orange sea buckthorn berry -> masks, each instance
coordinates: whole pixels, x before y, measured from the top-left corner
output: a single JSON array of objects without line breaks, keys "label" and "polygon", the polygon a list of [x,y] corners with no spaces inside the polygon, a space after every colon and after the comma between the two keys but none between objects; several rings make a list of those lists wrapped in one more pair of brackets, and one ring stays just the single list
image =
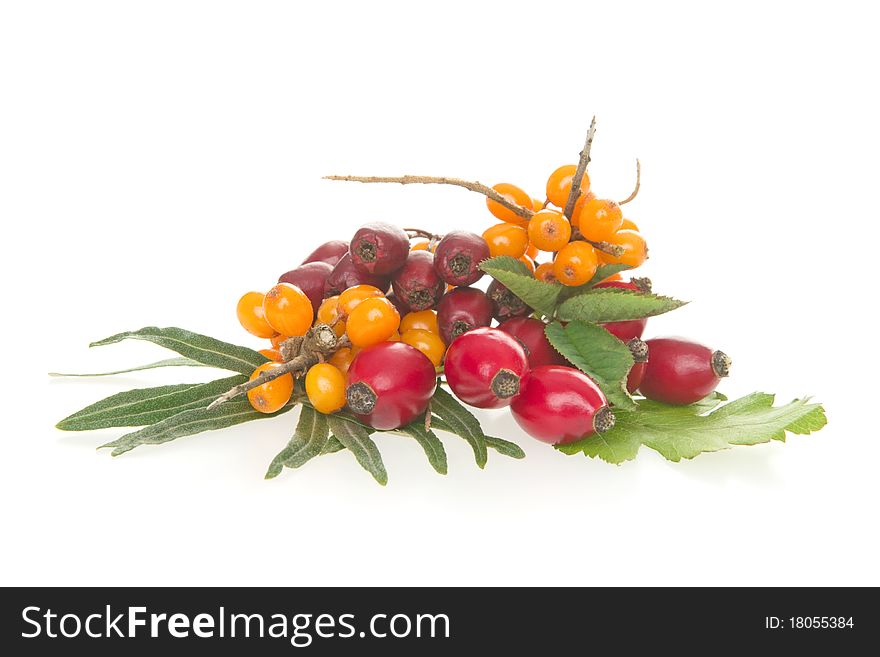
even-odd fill
[{"label": "orange sea buckthorn berry", "polygon": [[534,263],[531,259],[526,256],[523,256],[518,259],[524,263],[531,273],[534,274],[536,268]]},{"label": "orange sea buckthorn berry", "polygon": [[532,208],[535,212],[539,211],[545,207],[545,201],[537,198],[532,198]]},{"label": "orange sea buckthorn berry", "polygon": [[489,247],[491,257],[502,256],[508,256],[519,258],[525,254],[529,244],[528,232],[522,226],[510,223],[500,223],[489,228],[481,234]]},{"label": "orange sea buckthorn berry", "polygon": [[277,350],[280,349],[281,344],[286,341],[290,337],[280,334],[278,334],[269,339],[272,345],[272,348]]},{"label": "orange sea buckthorn berry", "polygon": [[[620,273],[618,272],[604,279],[600,282],[622,281],[623,279]],[[603,260],[602,256],[597,250],[597,255],[602,262]]]},{"label": "orange sea buckthorn berry", "polygon": [[584,284],[591,280],[595,273],[599,263],[595,249],[588,242],[576,241],[568,244],[559,251],[554,262],[553,272],[559,282],[568,286],[575,286]]},{"label": "orange sea buckthorn berry", "polygon": [[635,223],[625,217],[622,222],[620,230],[631,230],[638,231],[639,229]]},{"label": "orange sea buckthorn berry", "polygon": [[318,363],[309,369],[305,378],[305,387],[307,396],[314,409],[321,413],[328,414],[341,409],[346,403],[346,377],[339,369],[328,363]]},{"label": "orange sea buckthorn berry", "polygon": [[421,241],[412,245],[411,251],[427,250],[433,253],[436,249],[436,243],[432,248],[429,241]]},{"label": "orange sea buckthorn berry", "polygon": [[[577,165],[563,165],[555,170],[547,180],[546,189],[547,198],[555,205],[563,209],[566,205],[571,191],[572,179],[577,169]],[[588,192],[590,188],[590,180],[588,175],[585,171],[580,187],[581,194]]]},{"label": "orange sea buckthorn berry", "polygon": [[353,310],[364,300],[370,298],[377,298],[385,296],[382,290],[370,285],[362,284],[348,288],[339,295],[338,302],[338,312],[344,318],[350,316]]},{"label": "orange sea buckthorn berry", "polygon": [[558,281],[554,273],[553,268],[554,266],[552,262],[539,264],[535,271],[535,279],[548,283],[557,283]]},{"label": "orange sea buckthorn berry", "polygon": [[393,342],[397,342],[401,341],[401,335],[399,331],[400,330],[395,330],[391,335],[386,341]]},{"label": "orange sea buckthorn berry", "polygon": [[279,363],[283,361],[280,351],[277,349],[260,349],[259,353],[263,355],[271,361]]},{"label": "orange sea buckthorn berry", "polygon": [[270,326],[279,333],[286,336],[303,336],[311,326],[314,315],[314,310],[309,299],[299,287],[288,283],[279,283],[269,290],[264,299],[263,306],[266,319]]},{"label": "orange sea buckthorn berry", "polygon": [[402,333],[401,341],[416,348],[429,358],[435,367],[439,367],[442,362],[446,349],[446,345],[438,334],[422,329],[411,329]]},{"label": "orange sea buckthorn berry", "polygon": [[534,260],[537,256],[539,251],[533,244],[529,243],[525,255]]},{"label": "orange sea buckthorn berry", "polygon": [[358,304],[348,317],[346,328],[347,335],[354,346],[359,347],[365,347],[389,340],[398,329],[400,321],[400,315],[392,303],[383,297],[379,298],[374,297],[365,299]]},{"label": "orange sea buckthorn berry", "polygon": [[544,251],[553,252],[559,250],[568,243],[571,236],[571,224],[562,213],[554,210],[543,210],[534,214],[529,223],[528,230],[529,241],[537,248]]},{"label": "orange sea buckthorn berry", "polygon": [[648,256],[646,242],[639,232],[632,230],[621,230],[606,241],[610,244],[617,246],[623,247],[624,253],[618,257],[605,253],[601,253],[599,257],[605,264],[623,264],[628,265],[633,268],[638,267],[644,263]]},{"label": "orange sea buckthorn berry", "polygon": [[439,335],[439,327],[436,310],[429,309],[424,311],[411,312],[405,315],[401,320],[399,330],[402,334],[410,330],[417,329],[425,330]]},{"label": "orange sea buckthorn berry", "polygon": [[[498,183],[491,188],[503,196],[509,201],[520,206],[528,209],[532,209],[533,203],[532,198],[524,191],[520,188],[514,185],[506,183]],[[486,203],[489,210],[494,216],[501,220],[511,223],[523,225],[527,220],[511,210],[488,198],[487,197]]]},{"label": "orange sea buckthorn berry", "polygon": [[265,295],[259,292],[251,292],[244,294],[237,303],[237,316],[240,323],[244,329],[253,335],[262,338],[271,338],[275,336],[277,332],[272,328],[266,320],[263,304]]},{"label": "orange sea buckthorn berry", "polygon": [[577,226],[580,218],[580,213],[585,203],[596,198],[594,192],[589,191],[580,195],[576,202],[572,212],[571,221],[572,226]]},{"label": "orange sea buckthorn berry", "polygon": [[[292,396],[294,385],[293,377],[290,373],[286,373],[247,392],[247,398],[254,409],[262,413],[274,413],[286,405]],[[278,363],[271,362],[259,366],[250,377],[251,382],[257,378],[261,373],[282,366]]]},{"label": "orange sea buckthorn berry", "polygon": [[360,349],[356,347],[343,347],[338,349],[327,361],[344,374],[347,374],[349,368],[354,358]]},{"label": "orange sea buckthorn berry", "polygon": [[345,321],[340,318],[338,306],[339,295],[324,299],[317,313],[317,322],[326,324],[332,326],[337,336],[340,337],[345,333]]},{"label": "orange sea buckthorn berry", "polygon": [[618,204],[611,200],[594,198],[583,203],[578,212],[576,224],[585,238],[594,241],[605,241],[620,229],[623,219],[622,212]]}]

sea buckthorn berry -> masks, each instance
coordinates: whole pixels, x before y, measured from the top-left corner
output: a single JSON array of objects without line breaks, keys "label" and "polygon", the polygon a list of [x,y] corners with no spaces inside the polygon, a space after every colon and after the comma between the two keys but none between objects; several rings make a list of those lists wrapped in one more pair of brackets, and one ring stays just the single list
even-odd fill
[{"label": "sea buckthorn berry", "polygon": [[326,280],[333,270],[333,266],[326,262],[316,261],[301,266],[282,275],[279,279],[278,283],[288,283],[294,285],[304,292],[315,310],[319,307],[324,295]]},{"label": "sea buckthorn berry", "polygon": [[410,423],[418,418],[423,418],[436,386],[435,367],[427,357],[417,349],[401,342],[384,342],[359,351],[347,373],[349,383],[346,394],[349,407],[361,420],[377,430],[391,430]]},{"label": "sea buckthorn berry", "polygon": [[528,229],[528,235],[530,243],[540,250],[551,252],[558,251],[569,242],[571,235],[571,225],[562,213],[554,210],[543,210],[534,214],[529,222]]},{"label": "sea buckthorn berry", "polygon": [[397,342],[401,341],[401,335],[399,329],[394,331],[391,335],[386,341],[393,342]]},{"label": "sea buckthorn berry", "polygon": [[430,241],[421,241],[412,245],[410,250],[413,251],[425,250],[433,253],[436,249],[436,244],[434,244],[432,248]]},{"label": "sea buckthorn berry", "polygon": [[346,379],[344,374],[332,364],[326,363],[318,363],[309,368],[305,378],[305,388],[310,404],[320,413],[329,414],[341,409],[346,403]]},{"label": "sea buckthorn berry", "polygon": [[505,286],[494,279],[487,289],[486,293],[492,304],[492,313],[494,318],[501,322],[513,317],[527,315],[532,312],[532,308],[525,303]]},{"label": "sea buckthorn berry", "polygon": [[355,267],[370,274],[383,275],[389,275],[403,266],[410,249],[409,238],[402,228],[388,223],[376,222],[365,225],[356,232],[350,244],[350,254]]},{"label": "sea buckthorn berry", "polygon": [[572,213],[578,217],[572,221],[579,229],[582,235],[587,239],[594,241],[606,241],[616,233],[621,227],[623,220],[622,212],[618,204],[612,200],[593,198],[585,202]]},{"label": "sea buckthorn berry", "polygon": [[344,255],[348,253],[349,249],[349,243],[341,240],[333,240],[325,243],[314,250],[301,264],[304,265],[313,262],[324,262],[329,264],[334,267]]},{"label": "sea buckthorn berry", "polygon": [[[647,322],[647,318],[640,318],[640,319],[606,323],[601,325],[607,330],[623,342],[628,342],[634,338],[641,338],[645,329]],[[645,291],[633,282],[617,281],[610,281],[606,280],[594,285],[594,289],[609,288],[623,289],[637,292],[643,292]]]},{"label": "sea buckthorn berry", "polygon": [[699,401],[715,390],[721,378],[729,375],[732,360],[722,351],[714,351],[703,345],[679,338],[660,338],[648,340],[649,357],[639,389],[646,398],[668,404],[685,405]]},{"label": "sea buckthorn berry", "polygon": [[628,219],[624,218],[621,225],[621,230],[631,230],[638,231],[639,229],[635,223]]},{"label": "sea buckthorn berry", "polygon": [[419,311],[434,307],[445,292],[445,284],[438,274],[434,265],[435,256],[428,251],[415,251],[410,253],[403,267],[392,276],[392,286],[396,297],[401,300],[408,309]]},{"label": "sea buckthorn berry", "polygon": [[627,390],[631,395],[640,387],[649,358],[650,351],[647,343],[637,338],[633,338],[626,342],[633,357],[634,363],[628,374],[626,385]]},{"label": "sea buckthorn berry", "polygon": [[331,326],[338,337],[341,337],[345,332],[345,321],[341,318],[338,305],[339,296],[334,296],[326,299],[321,303],[317,312],[317,321],[324,324]]},{"label": "sea buckthorn berry", "polygon": [[551,261],[550,263],[543,263],[537,266],[535,273],[535,278],[546,283],[559,283],[555,276],[554,269],[554,265]]},{"label": "sea buckthorn berry", "polygon": [[522,345],[526,353],[530,367],[534,368],[543,365],[565,365],[569,362],[557,351],[551,345],[545,334],[545,324],[540,320],[528,317],[514,317],[500,324],[498,329],[510,334]]},{"label": "sea buckthorn berry", "polygon": [[539,250],[533,244],[529,243],[525,255],[533,260],[537,258]]},{"label": "sea buckthorn berry", "polygon": [[350,316],[353,310],[363,301],[369,298],[374,298],[385,297],[384,292],[375,286],[367,285],[357,285],[343,291],[338,297],[338,302],[337,311],[342,317],[346,317]]},{"label": "sea buckthorn berry", "polygon": [[588,436],[609,430],[614,424],[614,416],[608,406],[605,396],[593,381],[579,370],[565,366],[550,365],[533,368],[524,381],[520,394],[510,406],[514,418],[524,431],[538,440],[552,444],[567,444]]},{"label": "sea buckthorn berry", "polygon": [[446,350],[446,346],[438,334],[424,329],[411,329],[401,333],[400,340],[404,343],[414,347],[420,351],[431,360],[435,367],[439,367],[443,360],[444,354]]},{"label": "sea buckthorn berry", "polygon": [[439,335],[439,328],[436,310],[427,310],[411,312],[402,317],[399,330],[404,333],[410,330],[417,329],[425,330]]},{"label": "sea buckthorn berry", "polygon": [[290,337],[281,334],[277,334],[269,339],[273,349],[279,350],[282,343],[286,341]]},{"label": "sea buckthorn berry", "polygon": [[[507,183],[498,183],[491,188],[503,196],[509,201],[524,208],[529,209],[533,207],[533,200],[525,191],[514,185]],[[486,203],[489,210],[497,219],[516,224],[523,224],[528,220],[493,200],[487,198]]]},{"label": "sea buckthorn berry", "polygon": [[519,258],[526,254],[529,244],[528,231],[521,226],[505,222],[488,228],[482,235],[488,246],[491,257],[504,256]]},{"label": "sea buckthorn berry", "polygon": [[367,347],[388,340],[398,328],[400,321],[400,316],[396,308],[385,298],[372,297],[364,300],[356,306],[348,318],[346,324],[346,332],[353,345],[357,347]]},{"label": "sea buckthorn berry", "polygon": [[283,362],[282,355],[278,349],[260,349],[258,352],[267,358],[271,361],[276,362]]},{"label": "sea buckthorn berry", "polygon": [[361,349],[354,347],[341,347],[334,352],[328,361],[331,364],[344,374],[348,372],[350,365],[354,358]]},{"label": "sea buckthorn berry", "polygon": [[479,235],[465,231],[452,231],[444,236],[438,244],[434,256],[434,266],[439,276],[445,283],[456,286],[468,286],[480,279],[484,274],[479,267],[480,263],[490,257],[490,250],[486,241]]},{"label": "sea buckthorn berry", "polygon": [[604,253],[600,255],[601,260],[607,264],[624,264],[634,268],[643,264],[648,256],[648,252],[646,242],[639,232],[632,230],[620,230],[606,241],[610,244],[621,247],[625,250],[621,256]]},{"label": "sea buckthorn berry", "polygon": [[314,310],[310,301],[304,292],[296,286],[288,283],[278,283],[265,295],[263,306],[266,319],[270,326],[278,332],[286,336],[303,336],[311,326],[314,316]]},{"label": "sea buckthorn berry", "polygon": [[545,201],[537,198],[532,197],[532,209],[536,212],[544,209]]},{"label": "sea buckthorn berry", "polygon": [[594,192],[589,191],[581,194],[574,205],[570,219],[572,226],[577,227],[579,220],[581,210],[586,203],[596,198]]},{"label": "sea buckthorn berry", "polygon": [[[286,373],[247,392],[247,398],[254,409],[262,413],[274,413],[286,405],[292,396],[294,385],[293,377],[290,373]],[[259,366],[250,377],[250,381],[255,380],[262,373],[281,366],[279,363],[271,362]]]},{"label": "sea buckthorn berry", "polygon": [[483,327],[471,331],[459,337],[447,350],[444,367],[444,374],[452,391],[461,401],[479,408],[498,408],[509,405],[519,392],[521,379],[529,373],[528,359],[522,345],[508,333],[494,328]]},{"label": "sea buckthorn berry", "polygon": [[534,274],[536,270],[536,266],[533,260],[527,256],[523,256],[518,259],[527,267],[527,268],[531,274]]},{"label": "sea buckthorn berry", "polygon": [[599,261],[595,249],[588,243],[581,241],[574,241],[563,247],[558,253],[554,261],[553,270],[556,279],[564,285],[571,286],[581,285],[590,281],[595,274]]},{"label": "sea buckthorn berry", "polygon": [[265,296],[263,293],[253,291],[244,294],[238,301],[236,310],[238,319],[243,328],[251,334],[261,338],[273,338],[278,332],[268,324],[263,307],[263,303]]},{"label": "sea buckthorn berry", "polygon": [[445,295],[438,304],[437,316],[441,338],[448,347],[456,338],[468,331],[483,326],[488,326],[492,320],[493,306],[491,301],[483,291],[475,288],[461,287],[453,290]]},{"label": "sea buckthorn berry", "polygon": [[[616,282],[622,282],[622,277],[619,272],[613,274],[606,278],[602,281],[603,283]],[[598,252],[597,255],[598,257]]]},{"label": "sea buckthorn berry", "polygon": [[[577,168],[577,165],[563,165],[555,170],[547,180],[546,189],[547,198],[555,205],[563,209],[567,203],[571,190],[572,180]],[[590,180],[588,175],[585,171],[580,186],[581,193],[588,192],[590,188]]]},{"label": "sea buckthorn berry", "polygon": [[345,254],[335,266],[325,282],[324,297],[338,295],[348,288],[363,284],[371,285],[385,291],[389,289],[390,279],[386,276],[375,275],[365,272],[356,268],[351,259],[351,254]]}]

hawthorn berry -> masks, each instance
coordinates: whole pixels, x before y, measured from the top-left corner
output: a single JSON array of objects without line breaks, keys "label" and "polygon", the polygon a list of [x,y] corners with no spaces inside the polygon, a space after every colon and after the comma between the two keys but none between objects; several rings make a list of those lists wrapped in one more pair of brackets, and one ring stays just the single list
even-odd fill
[{"label": "hawthorn berry", "polygon": [[390,281],[389,277],[367,273],[354,266],[351,254],[347,253],[341,258],[327,278],[324,289],[324,297],[337,295],[349,288],[362,284],[371,285],[384,291],[389,289]]},{"label": "hawthorn berry", "polygon": [[333,266],[326,262],[320,261],[315,261],[303,265],[280,276],[278,282],[295,285],[303,291],[309,299],[314,309],[318,309],[324,296],[325,283],[328,277],[333,270]]},{"label": "hawthorn berry", "polygon": [[715,390],[721,378],[729,375],[731,360],[724,352],[714,351],[703,345],[680,338],[655,338],[647,341],[650,356],[638,390],[648,399],[675,405],[686,405],[701,400]]},{"label": "hawthorn berry", "polygon": [[275,331],[285,336],[302,336],[311,327],[315,313],[312,303],[303,291],[298,287],[289,283],[278,283],[264,296],[263,307],[266,320]]},{"label": "hawthorn berry", "polygon": [[439,276],[445,283],[455,286],[468,286],[480,279],[484,275],[479,267],[480,263],[490,257],[490,252],[488,244],[481,236],[465,231],[454,231],[445,235],[438,244],[434,254],[434,266]]},{"label": "hawthorn berry", "polygon": [[329,414],[341,409],[346,403],[346,381],[345,376],[340,370],[330,363],[318,363],[309,368],[305,378],[305,388],[310,404],[320,413]]},{"label": "hawthorn berry", "polygon": [[626,387],[628,392],[632,394],[636,392],[641,384],[650,354],[650,350],[646,342],[637,337],[635,337],[626,342],[634,359],[634,363],[629,372],[627,378]]},{"label": "hawthorn berry", "polygon": [[545,334],[545,323],[538,319],[527,317],[515,317],[505,321],[499,325],[498,329],[510,334],[522,345],[526,353],[530,367],[534,368],[543,365],[565,365],[569,362],[551,345]]},{"label": "hawthorn berry", "polygon": [[430,360],[416,348],[401,342],[384,342],[364,349],[356,355],[348,371],[347,403],[354,414],[376,430],[391,430],[407,424],[424,415],[436,386],[435,369]]},{"label": "hawthorn berry", "polygon": [[437,317],[441,337],[446,345],[451,345],[456,338],[470,330],[491,324],[493,314],[493,306],[491,301],[484,292],[476,288],[460,287],[449,292],[440,301],[437,308]]},{"label": "hawthorn berry", "polygon": [[404,264],[392,277],[392,286],[395,296],[403,302],[406,307],[414,311],[420,311],[434,307],[445,292],[445,283],[438,274],[434,265],[436,256],[428,251],[411,251]]},{"label": "hawthorn berry", "polygon": [[528,358],[523,347],[512,335],[494,328],[483,327],[475,329],[461,336],[452,343],[447,351],[444,364],[444,374],[452,391],[461,401],[479,408],[498,408],[509,405],[520,391],[521,381],[529,372]]},{"label": "hawthorn berry", "polygon": [[[294,385],[293,377],[290,373],[286,373],[274,379],[248,391],[247,397],[252,407],[260,413],[273,413],[279,410],[287,404],[292,396]],[[259,366],[252,374],[249,380],[253,381],[262,373],[281,366],[278,362],[270,362]]]},{"label": "hawthorn berry", "polygon": [[396,225],[380,222],[367,224],[356,231],[349,248],[353,264],[360,270],[374,275],[389,275],[401,267],[404,263],[410,250],[409,238],[404,230]]},{"label": "hawthorn berry", "polygon": [[238,319],[243,328],[248,332],[257,337],[264,338],[273,338],[277,333],[269,324],[266,319],[263,307],[263,303],[265,296],[263,293],[252,291],[244,294],[238,301],[236,310]]},{"label": "hawthorn berry", "polygon": [[[501,183],[493,185],[492,189],[499,193],[510,202],[524,208],[528,209],[533,207],[533,200],[525,191],[514,185],[507,183]],[[527,220],[521,216],[491,199],[487,198],[486,203],[489,210],[495,217],[503,221],[520,225],[524,225]]]},{"label": "hawthorn berry", "polygon": [[488,287],[486,293],[492,304],[492,314],[495,319],[502,322],[512,317],[516,317],[530,314],[533,310],[505,286],[496,280],[493,280]]},{"label": "hawthorn berry", "polygon": [[341,240],[333,240],[325,243],[315,249],[301,264],[304,265],[313,262],[324,262],[329,264],[334,267],[339,261],[349,250],[349,243]]},{"label": "hawthorn berry", "polygon": [[346,323],[346,333],[353,346],[364,348],[388,340],[394,335],[399,326],[400,316],[393,304],[383,297],[369,297],[360,302],[348,316]]}]

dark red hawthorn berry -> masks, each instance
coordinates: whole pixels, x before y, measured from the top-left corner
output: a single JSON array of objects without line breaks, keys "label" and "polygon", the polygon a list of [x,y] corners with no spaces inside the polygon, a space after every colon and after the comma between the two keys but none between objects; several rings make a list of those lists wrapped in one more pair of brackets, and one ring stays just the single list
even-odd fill
[{"label": "dark red hawthorn berry", "polygon": [[[603,327],[623,342],[627,342],[634,338],[641,338],[645,329],[647,322],[646,317],[641,319],[613,322],[602,324]],[[596,284],[593,288],[611,288],[624,289],[639,292],[650,292],[650,280],[645,278],[643,279],[635,279],[629,282],[623,281],[606,281]]]},{"label": "dark red hawthorn berry", "polygon": [[392,275],[392,285],[395,295],[399,298],[413,311],[418,311],[433,308],[444,294],[446,286],[435,270],[433,254],[426,250],[410,251],[404,265]]},{"label": "dark red hawthorn berry", "polygon": [[489,326],[492,320],[492,303],[483,291],[475,288],[461,287],[448,292],[439,302],[437,308],[437,316],[441,337],[447,345],[451,345],[456,338],[468,331],[483,326]]},{"label": "dark red hawthorn berry", "polygon": [[566,444],[611,429],[614,425],[614,417],[601,390],[587,375],[571,367],[550,365],[535,367],[525,379],[520,394],[511,405],[512,414],[521,428],[534,438],[550,444]]},{"label": "dark red hawthorn berry", "polygon": [[522,346],[512,335],[494,328],[482,327],[467,332],[454,341],[446,352],[444,364],[444,373],[447,381],[454,394],[463,402],[479,408],[497,408],[508,406],[519,393],[522,378],[529,372],[528,358]]},{"label": "dark red hawthorn berry", "polygon": [[349,367],[346,395],[349,408],[365,423],[378,430],[392,430],[423,417],[436,387],[436,377],[434,365],[420,350],[401,342],[382,342],[359,351]]},{"label": "dark red hawthorn berry", "polygon": [[316,313],[323,299],[326,280],[333,270],[333,266],[326,262],[320,261],[315,261],[300,266],[280,276],[278,280],[279,283],[290,283],[300,288],[307,295]]},{"label": "dark red hawthorn berry", "polygon": [[409,307],[405,304],[403,300],[399,298],[393,293],[386,294],[386,297],[395,307],[400,315],[402,317],[411,311]]},{"label": "dark red hawthorn berry", "polygon": [[545,324],[540,320],[528,317],[514,317],[500,324],[497,328],[512,335],[525,349],[530,367],[534,368],[543,365],[567,365],[568,361],[557,351],[551,345],[545,334]]},{"label": "dark red hawthorn berry", "polygon": [[627,390],[631,395],[638,389],[642,381],[649,357],[649,348],[647,343],[638,338],[632,338],[627,343],[633,357],[634,363],[628,374],[626,385]]},{"label": "dark red hawthorn berry", "polygon": [[714,391],[722,377],[728,376],[732,360],[721,351],[714,351],[703,345],[680,338],[660,338],[648,340],[649,358],[639,389],[646,398],[674,405],[687,405],[702,399]]},{"label": "dark red hawthorn berry", "polygon": [[355,267],[362,271],[372,274],[381,275],[389,275],[398,269],[402,267],[410,251],[409,240],[404,230],[395,225],[381,222],[374,222],[361,227],[355,234],[350,244],[349,250]]},{"label": "dark red hawthorn berry", "polygon": [[389,289],[390,281],[388,277],[367,273],[355,267],[351,258],[351,254],[346,253],[340,260],[326,279],[324,293],[325,298],[339,294],[350,287],[363,284],[371,285],[385,291]]},{"label": "dark red hawthorn berry", "polygon": [[325,262],[334,267],[338,262],[349,251],[349,244],[341,240],[333,240],[325,243],[318,247],[304,260],[302,264],[307,264],[313,262]]},{"label": "dark red hawthorn berry", "polygon": [[488,287],[486,293],[493,305],[493,315],[499,322],[503,322],[510,318],[528,315],[532,312],[532,308],[527,305],[518,297],[505,286],[496,280],[493,280]]},{"label": "dark red hawthorn berry", "polygon": [[472,284],[483,276],[483,272],[479,268],[480,263],[490,257],[489,247],[485,240],[479,235],[465,231],[454,231],[445,235],[438,243],[434,255],[435,267],[440,277],[447,283],[454,286],[467,286]]}]

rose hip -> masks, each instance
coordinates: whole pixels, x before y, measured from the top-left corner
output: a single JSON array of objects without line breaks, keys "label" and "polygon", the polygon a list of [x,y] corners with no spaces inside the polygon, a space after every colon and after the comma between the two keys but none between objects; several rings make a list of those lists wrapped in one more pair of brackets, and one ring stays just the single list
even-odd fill
[{"label": "rose hip", "polygon": [[349,251],[349,244],[341,240],[333,240],[325,243],[314,250],[301,264],[307,264],[313,262],[325,262],[334,267],[338,262]]},{"label": "rose hip", "polygon": [[353,264],[351,254],[346,253],[333,268],[326,280],[324,290],[324,298],[339,294],[349,288],[358,285],[370,285],[378,288],[384,292],[388,290],[390,282],[388,277],[367,273],[356,268]]},{"label": "rose hip", "polygon": [[614,424],[614,416],[608,406],[605,396],[593,381],[579,370],[569,367],[552,365],[535,367],[524,380],[521,392],[511,405],[512,414],[521,428],[534,438],[550,444],[566,444],[594,434],[609,430]]},{"label": "rose hip", "polygon": [[674,405],[687,405],[702,399],[714,391],[722,377],[728,376],[732,360],[721,351],[714,351],[703,345],[679,338],[660,338],[647,341],[650,356],[639,389],[646,398]]},{"label": "rose hip", "polygon": [[527,315],[532,312],[532,308],[527,305],[518,297],[505,286],[496,280],[493,280],[488,287],[486,293],[492,303],[493,309],[493,315],[499,322],[503,322],[513,317],[517,317]]},{"label": "rose hip", "polygon": [[428,250],[410,251],[405,263],[392,277],[392,285],[395,295],[402,300],[407,307],[414,311],[423,310],[434,307],[443,295],[445,288],[445,284],[438,275],[434,267],[434,256]]},{"label": "rose hip", "polygon": [[377,430],[391,430],[407,424],[424,415],[436,387],[435,368],[427,356],[417,349],[401,342],[383,342],[362,350],[356,355],[349,368],[346,396],[349,407],[360,419]]},{"label": "rose hip", "polygon": [[558,352],[551,345],[545,334],[545,323],[537,319],[526,317],[515,317],[507,320],[497,327],[511,335],[524,347],[531,368],[543,365],[565,365],[569,362]]},{"label": "rose hip", "polygon": [[315,261],[300,266],[282,275],[279,279],[278,283],[289,283],[298,287],[304,292],[309,299],[316,313],[324,297],[325,284],[328,277],[333,270],[333,266],[326,262],[320,261]]},{"label": "rose hip", "polygon": [[440,301],[437,307],[437,317],[441,336],[447,345],[451,345],[456,338],[468,331],[483,326],[489,326],[492,320],[492,303],[483,291],[475,288],[461,287],[453,290],[445,295]]},{"label": "rose hip", "polygon": [[353,263],[357,269],[371,274],[382,275],[388,275],[402,267],[410,250],[408,237],[404,230],[397,226],[388,223],[376,222],[361,227],[355,234],[350,244],[349,249]]},{"label": "rose hip", "polygon": [[[623,342],[628,342],[634,338],[641,338],[645,329],[647,322],[646,318],[640,319],[606,323],[601,325],[607,330]],[[650,282],[648,282],[648,287],[641,286],[635,281],[628,282],[624,281],[604,281],[595,285],[594,288],[611,288],[624,289],[639,292],[643,292],[650,291]],[[646,281],[649,279],[639,279],[638,280]]]},{"label": "rose hip", "polygon": [[481,278],[484,274],[479,268],[480,263],[490,257],[489,247],[485,240],[479,235],[464,231],[454,231],[445,235],[438,244],[434,254],[434,265],[441,279],[452,286],[469,286]]},{"label": "rose hip", "polygon": [[509,405],[519,392],[522,378],[529,372],[528,358],[521,344],[510,334],[494,328],[482,327],[470,331],[456,339],[445,354],[444,373],[451,389],[461,401],[479,408],[498,408]]},{"label": "rose hip", "polygon": [[632,338],[627,343],[634,360],[634,364],[628,374],[626,385],[627,390],[631,395],[638,389],[643,379],[649,356],[649,348],[647,343],[638,338]]}]

